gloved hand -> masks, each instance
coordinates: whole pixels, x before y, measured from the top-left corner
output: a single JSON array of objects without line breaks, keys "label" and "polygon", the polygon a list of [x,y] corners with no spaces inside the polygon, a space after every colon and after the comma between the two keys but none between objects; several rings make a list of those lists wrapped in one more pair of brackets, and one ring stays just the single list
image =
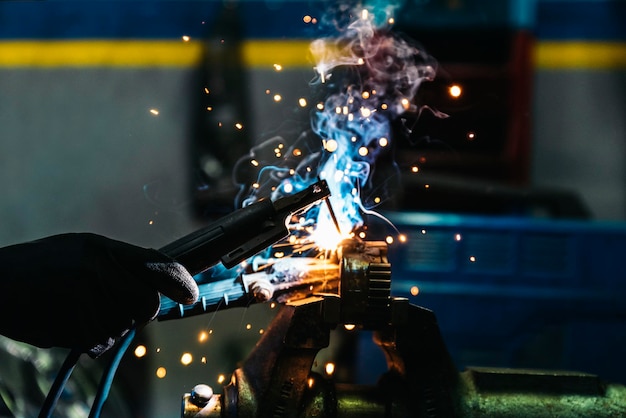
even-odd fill
[{"label": "gloved hand", "polygon": [[0,248],[0,333],[13,339],[41,347],[61,347],[79,349],[95,358],[111,347],[134,325],[140,326],[154,319],[159,310],[161,293],[179,303],[190,304],[198,299],[198,288],[192,276],[183,266],[156,250],[143,248],[90,233],[71,233],[48,237],[35,241]]}]

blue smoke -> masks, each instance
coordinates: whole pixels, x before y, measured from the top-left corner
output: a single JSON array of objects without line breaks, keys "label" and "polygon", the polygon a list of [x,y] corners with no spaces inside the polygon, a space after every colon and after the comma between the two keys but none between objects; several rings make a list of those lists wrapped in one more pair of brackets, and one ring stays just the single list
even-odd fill
[{"label": "blue smoke", "polygon": [[[363,193],[379,191],[382,186],[374,183],[372,175],[380,158],[393,153],[392,122],[406,112],[420,113],[413,100],[422,82],[434,79],[436,71],[436,61],[414,43],[393,32],[393,7],[377,8],[373,6],[350,8],[338,4],[333,23],[336,32],[330,36],[314,40],[310,46],[311,54],[315,60],[315,76],[310,84],[314,96],[321,97],[311,115],[309,129],[305,130],[292,142],[280,137],[274,137],[256,146],[238,163],[238,168],[256,171],[256,183],[242,185],[238,203],[244,206],[268,195],[275,199],[299,191],[321,178],[327,181],[331,190],[330,201],[343,234],[353,233],[364,227],[364,214],[370,213],[372,207],[363,204]],[[327,206],[315,206],[299,217],[298,226],[294,227],[300,237],[313,233],[313,229],[332,224]]]}]

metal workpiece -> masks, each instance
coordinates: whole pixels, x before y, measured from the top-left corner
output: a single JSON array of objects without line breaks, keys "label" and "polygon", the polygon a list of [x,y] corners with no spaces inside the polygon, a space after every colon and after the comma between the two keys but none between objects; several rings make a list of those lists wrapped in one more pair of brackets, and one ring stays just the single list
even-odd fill
[{"label": "metal workpiece", "polygon": [[373,241],[345,240],[339,245],[338,256],[340,260],[340,293],[342,300],[342,323],[359,325],[371,329],[388,323],[391,319],[391,265],[388,261],[387,256],[388,247],[385,242]]},{"label": "metal workpiece", "polygon": [[[342,242],[339,253],[341,272],[340,279],[341,285],[340,294],[318,294],[286,303],[282,305],[268,328],[240,368],[234,372],[230,384],[225,386],[221,399],[221,417],[342,417],[413,416],[413,411],[436,411],[445,417],[450,408],[451,384],[455,377],[454,370],[440,335],[432,312],[409,304],[407,299],[390,297],[390,266],[386,261],[387,245],[381,242],[355,241]],[[331,332],[338,324],[355,324],[362,328],[375,329],[375,340],[387,357],[389,371],[381,378],[382,386],[372,388],[349,384],[336,385],[334,381],[315,374],[311,370],[318,352],[329,345]],[[183,413],[186,418],[200,416],[192,404]]]},{"label": "metal workpiece", "polygon": [[[603,383],[597,376],[582,373],[508,369],[474,368],[459,372],[448,352],[433,311],[410,303],[407,299],[390,296],[391,267],[387,260],[386,243],[351,240],[340,244],[336,262],[339,267],[339,294],[318,293],[283,303],[266,331],[240,367],[233,372],[230,383],[223,387],[221,395],[213,394],[205,406],[207,396],[186,394],[183,399],[183,417],[258,418],[320,418],[383,417],[387,418],[484,417],[605,417],[626,416],[626,386]],[[374,342],[385,355],[387,366],[375,385],[363,385],[316,373],[312,369],[319,351],[329,346],[332,329],[345,324],[355,324],[357,330],[371,330]]]}]

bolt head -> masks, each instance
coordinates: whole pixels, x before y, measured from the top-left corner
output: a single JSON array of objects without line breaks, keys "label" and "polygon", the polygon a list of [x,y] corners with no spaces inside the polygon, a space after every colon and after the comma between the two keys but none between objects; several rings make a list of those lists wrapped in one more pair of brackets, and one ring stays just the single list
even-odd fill
[{"label": "bolt head", "polygon": [[190,399],[193,404],[197,406],[202,407],[206,405],[211,399],[213,395],[213,389],[209,386],[205,384],[198,384],[192,389]]}]

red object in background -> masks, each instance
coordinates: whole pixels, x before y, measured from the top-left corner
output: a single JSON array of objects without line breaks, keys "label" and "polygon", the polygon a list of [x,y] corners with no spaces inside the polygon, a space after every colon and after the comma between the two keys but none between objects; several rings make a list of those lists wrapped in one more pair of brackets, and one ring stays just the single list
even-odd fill
[{"label": "red object in background", "polygon": [[[529,183],[532,120],[533,66],[532,62],[534,39],[529,31],[511,28],[469,28],[450,30],[432,30],[420,32],[403,31],[409,36],[420,41],[426,52],[438,61],[437,78],[433,81],[421,85],[416,102],[449,115],[442,119],[425,110],[417,119],[402,121],[396,136],[397,158],[402,171],[402,197],[395,202],[400,209],[415,210],[487,213],[515,211],[525,197],[513,195]],[[491,184],[504,189],[487,191]]]}]

